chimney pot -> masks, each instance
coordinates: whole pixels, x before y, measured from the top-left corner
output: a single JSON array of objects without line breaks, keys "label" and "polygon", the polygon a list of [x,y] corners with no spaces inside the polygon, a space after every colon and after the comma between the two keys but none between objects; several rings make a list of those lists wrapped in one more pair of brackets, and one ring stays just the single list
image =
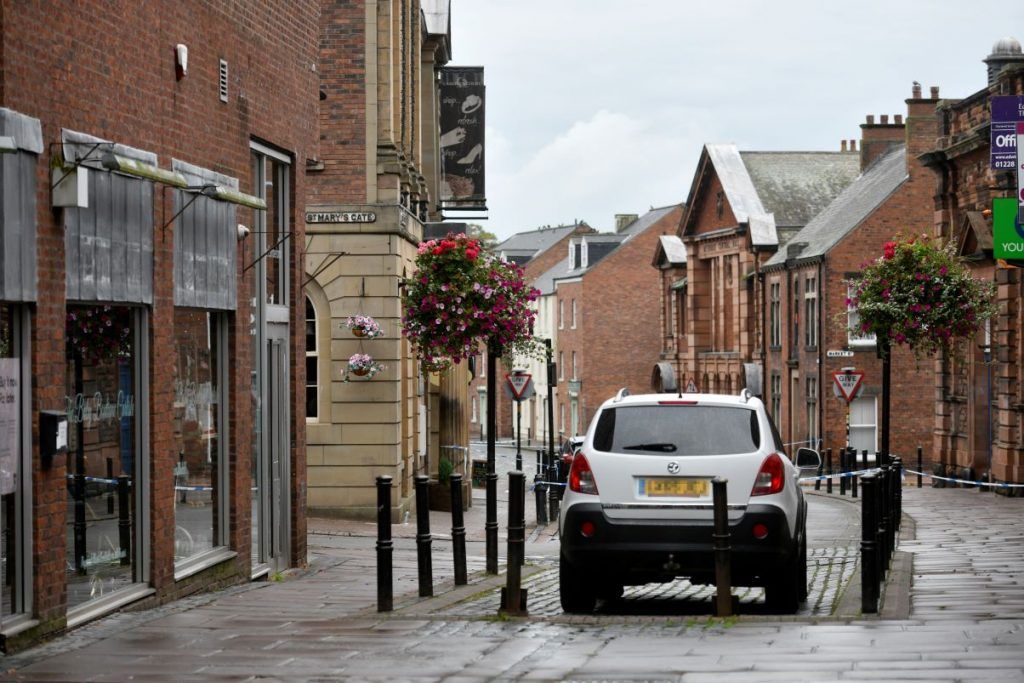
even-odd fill
[{"label": "chimney pot", "polygon": [[920,83],[914,81],[912,88],[912,99],[921,99],[922,90]]},{"label": "chimney pot", "polygon": [[887,125],[888,123],[889,118],[887,114],[884,114],[880,115],[880,123],[883,125]]},{"label": "chimney pot", "polygon": [[937,86],[932,86],[930,87],[931,99],[939,99],[939,87]]},{"label": "chimney pot", "polygon": [[895,114],[894,117],[894,123],[898,125],[899,125],[903,124],[903,115],[901,114]]},{"label": "chimney pot", "polygon": [[873,125],[875,121],[874,119],[875,119],[874,115],[867,115],[866,117],[866,121],[867,125]]},{"label": "chimney pot", "polygon": [[846,152],[847,150],[847,140],[843,139],[842,141],[841,139],[841,152]]},{"label": "chimney pot", "polygon": [[855,139],[851,139],[850,142],[850,151],[852,152],[856,152],[857,150],[857,140]]}]

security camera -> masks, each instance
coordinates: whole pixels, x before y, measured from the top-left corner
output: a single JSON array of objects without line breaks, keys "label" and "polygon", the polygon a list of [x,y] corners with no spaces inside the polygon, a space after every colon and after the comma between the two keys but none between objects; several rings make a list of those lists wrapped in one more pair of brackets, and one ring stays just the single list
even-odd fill
[{"label": "security camera", "polygon": [[246,225],[238,223],[237,226],[237,236],[239,240],[244,240],[250,233],[250,229]]}]

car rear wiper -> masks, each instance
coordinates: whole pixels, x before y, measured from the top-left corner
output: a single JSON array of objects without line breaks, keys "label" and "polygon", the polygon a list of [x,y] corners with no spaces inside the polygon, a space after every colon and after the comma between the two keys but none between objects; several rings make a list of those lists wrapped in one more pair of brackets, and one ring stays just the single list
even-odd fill
[{"label": "car rear wiper", "polygon": [[675,443],[645,443],[628,446],[624,446],[623,449],[628,450],[649,450],[667,452],[675,452],[677,449]]}]

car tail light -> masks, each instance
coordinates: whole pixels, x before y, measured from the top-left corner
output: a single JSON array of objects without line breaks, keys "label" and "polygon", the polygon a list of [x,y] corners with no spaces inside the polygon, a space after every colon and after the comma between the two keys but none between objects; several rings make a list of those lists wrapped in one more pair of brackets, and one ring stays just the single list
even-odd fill
[{"label": "car tail light", "polygon": [[573,459],[568,479],[568,483],[570,490],[580,493],[598,495],[598,488],[593,473],[585,456],[582,452],[578,452]]},{"label": "car tail light", "polygon": [[698,405],[698,401],[692,400],[658,400],[659,405]]},{"label": "car tail light", "polygon": [[777,453],[772,453],[763,462],[757,475],[751,492],[751,496],[775,494],[783,491],[785,478],[785,468],[781,456]]}]

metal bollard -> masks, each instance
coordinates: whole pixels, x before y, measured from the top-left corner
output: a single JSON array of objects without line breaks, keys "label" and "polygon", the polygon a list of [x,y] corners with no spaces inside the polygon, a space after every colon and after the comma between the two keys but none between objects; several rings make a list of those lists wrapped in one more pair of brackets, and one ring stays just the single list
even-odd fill
[{"label": "metal bollard", "polygon": [[728,522],[727,479],[716,476],[712,481],[714,517],[714,530],[712,536],[715,565],[716,593],[715,603],[716,617],[732,616],[731,574],[731,556],[730,535]]},{"label": "metal bollard", "polygon": [[[858,477],[856,474],[852,474],[850,478],[851,498],[858,498]],[[857,454],[855,449],[850,448],[848,451],[848,460],[851,466],[850,468],[853,472],[857,470]]]},{"label": "metal bollard", "polygon": [[839,496],[845,496],[848,487],[848,483],[846,475],[848,471],[848,450],[844,447],[838,451],[840,476],[839,483]]},{"label": "metal bollard", "polygon": [[832,449],[830,448],[826,450],[827,456],[827,472],[828,478],[826,481],[826,491],[829,495],[833,493],[833,485],[832,476],[833,472],[832,459]]},{"label": "metal bollard", "polygon": [[429,597],[433,596],[432,581],[432,567],[431,548],[432,540],[429,528],[429,477],[425,475],[414,475],[414,484],[416,496],[416,509],[417,531],[416,539],[419,597]]},{"label": "metal bollard", "polygon": [[391,539],[391,512],[390,508],[392,477],[387,475],[376,476],[377,494],[377,506],[378,538],[376,547],[377,551],[377,612],[390,612],[393,608],[393,543]]},{"label": "metal bollard", "polygon": [[107,482],[105,485],[107,488],[106,498],[107,504],[107,514],[113,515],[115,510],[114,492],[116,488],[116,483],[110,483],[115,481],[113,474],[113,459],[108,457],[106,460],[106,476]]},{"label": "metal bollard", "polygon": [[883,505],[882,501],[883,495],[883,474],[880,469],[875,475],[875,486],[872,506],[874,515],[874,537],[876,550],[875,555],[876,560],[875,565],[875,575],[880,583],[884,581],[886,570],[883,559],[884,540],[883,525]]},{"label": "metal bollard", "polygon": [[895,532],[899,531],[901,526],[902,506],[902,485],[903,471],[902,458],[898,456],[893,458],[893,466],[894,472],[893,476],[894,486],[894,541],[893,546],[895,549]]},{"label": "metal bollard", "polygon": [[879,597],[879,581],[876,512],[877,478],[875,474],[867,474],[862,478],[863,500],[862,504],[861,577],[862,612],[866,614],[871,613],[877,613]]},{"label": "metal bollard", "polygon": [[131,565],[131,545],[130,492],[130,476],[121,474],[117,479],[117,483],[119,510],[118,528],[119,534],[119,544],[121,553],[120,564],[124,566]]},{"label": "metal bollard", "polygon": [[549,475],[548,496],[549,511],[548,516],[552,521],[557,519],[559,515],[559,491],[560,485],[558,482],[558,466],[553,455],[549,469]]},{"label": "metal bollard", "polygon": [[452,523],[452,539],[454,570],[454,585],[464,585],[468,583],[467,574],[465,530],[463,513],[462,474],[451,474],[450,478]]},{"label": "metal bollard", "polygon": [[486,492],[485,541],[486,566],[485,571],[489,574],[498,574],[498,534],[497,511],[497,489],[498,475],[491,468],[493,463],[488,463],[489,470],[485,476]]},{"label": "metal bollard", "polygon": [[878,491],[879,509],[879,549],[880,573],[883,580],[888,571],[889,557],[888,551],[889,529],[888,491],[889,475],[888,464],[883,464],[878,479],[879,487]]},{"label": "metal bollard", "polygon": [[524,563],[525,551],[525,526],[523,521],[525,504],[525,474],[520,471],[509,472],[509,493],[507,555],[507,582],[502,592],[500,612],[511,615],[526,615],[526,591],[521,588],[521,567]]},{"label": "metal bollard", "polygon": [[919,446],[917,449],[917,488],[922,488],[923,484],[923,449]]},{"label": "metal bollard", "polygon": [[548,522],[546,497],[547,493],[547,486],[544,481],[542,462],[543,462],[542,456],[543,450],[537,450],[537,465],[534,480],[534,490],[536,509],[536,522],[538,526],[545,526]]}]

